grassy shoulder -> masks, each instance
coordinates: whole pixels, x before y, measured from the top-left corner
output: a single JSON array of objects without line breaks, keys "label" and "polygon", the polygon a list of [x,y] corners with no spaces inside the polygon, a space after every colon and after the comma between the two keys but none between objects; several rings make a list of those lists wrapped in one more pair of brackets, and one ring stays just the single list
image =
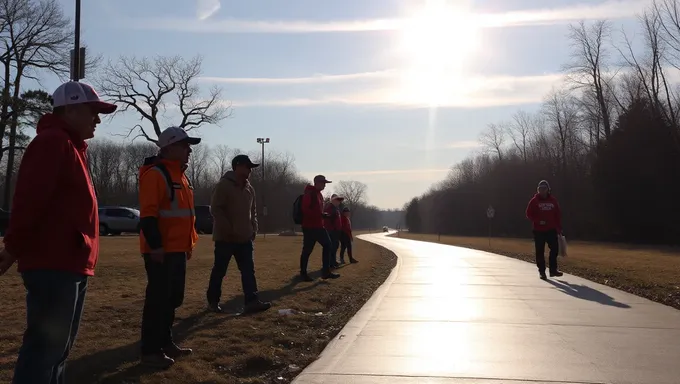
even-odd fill
[{"label": "grassy shoulder", "polygon": [[[218,314],[206,312],[205,293],[213,261],[212,242],[209,236],[202,236],[192,259],[188,265],[185,301],[177,314],[175,333],[178,344],[194,349],[194,354],[166,371],[154,371],[138,366],[140,325],[146,279],[142,261],[138,253],[138,238],[134,236],[103,237],[97,275],[90,282],[81,331],[67,366],[68,383],[242,383],[247,384],[288,383],[305,367],[314,360],[328,343],[386,279],[396,262],[395,254],[373,244],[359,240],[355,241],[355,256],[360,262],[340,269],[341,279],[304,283],[297,280],[301,237],[267,236],[266,241],[259,238],[256,243],[255,264],[261,299],[273,301],[273,308],[267,312],[250,316],[234,316],[242,307],[242,293],[239,272],[234,261],[230,265],[223,287],[223,306],[228,313]],[[3,304],[0,308],[3,330],[0,334],[0,382],[9,382],[25,325],[25,290],[17,273],[9,273],[0,279],[0,291],[3,295]],[[321,268],[321,251],[318,245],[310,259],[310,272]],[[279,315],[279,309],[294,309],[298,313],[291,315]]]},{"label": "grassy shoulder", "polygon": [[[680,309],[680,249],[668,247],[647,247],[623,244],[569,241],[568,237],[568,257],[559,259],[560,267],[562,271],[622,290]],[[490,243],[487,237],[469,237],[441,236],[439,241],[437,234],[416,234],[402,232],[397,235],[402,238],[452,245],[486,251],[535,263],[533,239],[492,238]]]}]

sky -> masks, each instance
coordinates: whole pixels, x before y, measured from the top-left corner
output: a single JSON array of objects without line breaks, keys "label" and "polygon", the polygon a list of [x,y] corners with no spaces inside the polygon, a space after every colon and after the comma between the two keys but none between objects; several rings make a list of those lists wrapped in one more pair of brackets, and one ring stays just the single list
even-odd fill
[{"label": "sky", "polygon": [[[297,170],[307,179],[322,173],[332,180],[355,180],[367,183],[369,203],[381,208],[398,208],[445,177],[454,164],[481,149],[476,139],[488,124],[509,119],[516,110],[537,111],[544,95],[561,82],[560,70],[569,57],[568,25],[579,20],[613,19],[615,28],[635,29],[637,16],[650,1],[646,0],[369,0],[318,1],[314,0],[97,0],[82,3],[82,38],[89,50],[113,61],[120,56],[203,56],[203,72],[199,82],[206,91],[214,85],[222,87],[224,102],[232,104],[232,116],[217,126],[206,126],[199,132],[207,144],[223,144],[246,151],[258,150],[257,137],[270,137],[267,149],[294,155]],[[130,113],[104,122],[97,131],[98,137],[121,140],[117,135],[136,123],[136,117]],[[74,0],[62,0],[67,15],[74,14]],[[59,81],[52,79],[42,83],[48,88],[55,88]],[[167,126],[176,123],[172,114],[167,116]]]}]

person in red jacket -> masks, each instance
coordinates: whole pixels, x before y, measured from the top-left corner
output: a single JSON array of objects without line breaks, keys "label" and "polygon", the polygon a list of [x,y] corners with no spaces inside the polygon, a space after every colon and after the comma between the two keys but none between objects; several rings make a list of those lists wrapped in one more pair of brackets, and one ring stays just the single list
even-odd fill
[{"label": "person in red jacket", "polygon": [[560,207],[557,200],[551,193],[551,189],[549,183],[545,180],[541,180],[538,185],[537,192],[529,202],[526,211],[526,217],[532,222],[536,256],[536,264],[539,270],[541,279],[547,279],[545,270],[546,268],[544,255],[545,251],[545,245],[547,244],[549,248],[549,273],[551,277],[559,277],[564,275],[558,270],[557,259],[559,248],[558,235],[562,235],[561,214]]},{"label": "person in red jacket", "polygon": [[0,252],[0,275],[5,273],[16,260],[27,293],[26,300],[27,327],[14,372],[13,384],[44,384],[64,382],[65,362],[73,345],[79,328],[89,277],[94,275],[99,249],[98,206],[93,185],[87,167],[86,140],[92,138],[97,124],[101,122],[99,114],[112,114],[117,106],[101,101],[92,87],[84,83],[68,82],[58,87],[52,96],[53,112],[42,116],[38,123],[36,136],[25,150],[18,173],[9,226],[3,240],[5,248]]},{"label": "person in red jacket", "polygon": [[337,259],[337,252],[340,246],[340,240],[342,228],[342,216],[340,208],[340,204],[344,201],[343,197],[333,194],[330,199],[330,201],[326,206],[324,210],[325,215],[324,220],[324,227],[327,231],[331,240],[332,249],[331,252],[331,268],[338,268],[339,266]]},{"label": "person in red jacket", "polygon": [[301,203],[302,211],[303,246],[300,258],[300,276],[303,281],[314,281],[308,274],[307,270],[309,258],[317,241],[322,247],[322,278],[327,279],[334,279],[340,277],[340,275],[332,272],[331,267],[332,247],[330,237],[324,226],[323,197],[321,193],[325,188],[326,184],[331,183],[324,175],[317,175],[314,179],[314,184],[306,186]]},{"label": "person in red jacket", "polygon": [[344,257],[345,251],[347,251],[349,258],[349,262],[353,264],[359,262],[353,258],[352,249],[352,245],[353,239],[350,216],[350,210],[348,207],[344,207],[342,217],[342,229],[340,241],[341,241],[340,260],[340,264],[345,264]]}]

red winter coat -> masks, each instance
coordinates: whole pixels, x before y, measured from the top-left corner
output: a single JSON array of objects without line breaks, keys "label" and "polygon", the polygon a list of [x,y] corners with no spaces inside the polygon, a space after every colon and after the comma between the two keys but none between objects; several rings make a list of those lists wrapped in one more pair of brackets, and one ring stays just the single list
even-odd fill
[{"label": "red winter coat", "polygon": [[329,231],[342,231],[342,223],[341,214],[339,208],[332,204],[333,203],[328,203],[324,211],[328,215],[324,219],[324,228]]},{"label": "red winter coat", "polygon": [[93,275],[99,252],[98,204],[87,167],[86,151],[87,143],[69,133],[65,122],[57,116],[48,113],[40,119],[37,129],[37,135],[25,150],[18,174],[9,225],[4,240],[5,249],[18,259],[18,272],[40,269],[67,271],[89,276]]},{"label": "red winter coat", "polygon": [[349,217],[343,215],[341,218],[342,222],[342,231],[346,234],[347,234],[350,239],[353,239],[352,232],[351,221]]},{"label": "red winter coat", "polygon": [[309,228],[311,229],[324,227],[324,220],[322,215],[323,209],[323,197],[320,191],[316,189],[313,185],[308,185],[305,189],[301,204],[303,216],[302,219],[302,228]]},{"label": "red winter coat", "polygon": [[528,204],[526,211],[526,217],[533,223],[533,230],[540,231],[557,230],[558,233],[562,233],[561,212],[557,199],[551,195],[549,195],[545,198],[541,198],[539,194],[535,194]]}]

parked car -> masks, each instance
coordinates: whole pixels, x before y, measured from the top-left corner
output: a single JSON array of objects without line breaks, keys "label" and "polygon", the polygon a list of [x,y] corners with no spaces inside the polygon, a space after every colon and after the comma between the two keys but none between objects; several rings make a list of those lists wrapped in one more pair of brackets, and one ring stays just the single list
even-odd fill
[{"label": "parked car", "polygon": [[99,228],[101,236],[112,235],[119,235],[124,232],[133,233],[140,233],[140,214],[139,210],[133,208],[118,206],[99,207]]},{"label": "parked car", "polygon": [[389,232],[389,228],[387,226],[383,226],[382,230],[384,231],[382,232]]},{"label": "parked car", "polygon": [[211,207],[208,205],[199,205],[195,207],[195,215],[196,219],[195,224],[195,228],[198,233],[207,234],[212,234],[213,230],[213,217],[211,213]]}]

